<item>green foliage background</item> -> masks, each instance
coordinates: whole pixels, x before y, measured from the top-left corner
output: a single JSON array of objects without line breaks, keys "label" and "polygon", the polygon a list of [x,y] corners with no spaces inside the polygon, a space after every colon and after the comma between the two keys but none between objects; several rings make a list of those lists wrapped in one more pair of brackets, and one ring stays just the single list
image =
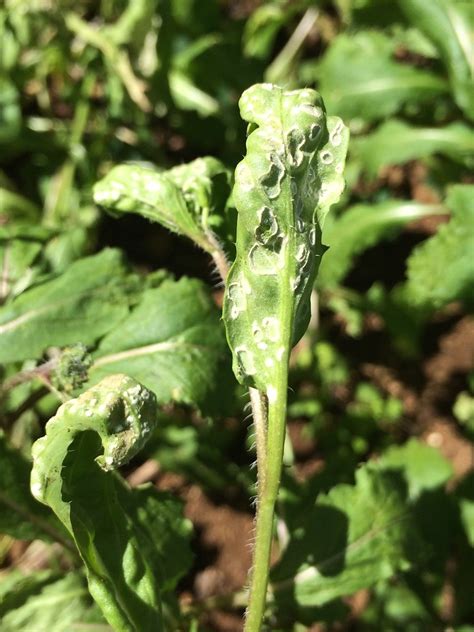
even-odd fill
[{"label": "green foliage background", "polygon": [[[318,621],[329,630],[336,624],[362,630],[474,630],[472,587],[474,580],[474,479],[466,466],[460,475],[440,452],[420,438],[430,427],[419,426],[405,399],[363,376],[360,349],[372,344],[370,320],[380,323],[382,364],[422,376],[430,344],[440,345],[436,323],[452,326],[470,315],[474,302],[474,85],[473,8],[467,0],[266,0],[80,0],[5,0],[0,9],[0,358],[1,471],[0,496],[0,629],[67,632],[80,624],[107,625],[87,589],[82,562],[61,523],[30,495],[31,446],[62,401],[75,397],[111,373],[127,373],[154,392],[161,409],[155,434],[131,467],[151,458],[212,494],[231,494],[249,507],[256,483],[241,439],[247,431],[242,392],[233,379],[210,264],[218,238],[230,262],[234,258],[235,210],[231,194],[234,167],[244,154],[245,128],[236,102],[251,84],[269,80],[288,89],[310,87],[320,91],[329,115],[341,117],[351,130],[345,193],[327,218],[321,241],[327,246],[313,294],[313,319],[292,360],[289,418],[300,425],[322,467],[302,481],[290,445],[278,512],[281,558],[272,573],[271,630],[303,630]],[[162,515],[150,537],[160,552],[166,541],[183,555],[168,579],[159,580],[160,624],[166,629],[212,630],[195,609],[179,610],[174,577],[196,574],[188,550],[191,533],[178,502],[163,498],[148,508],[151,490],[135,492],[136,530],[151,512]],[[449,398],[448,425],[465,444],[474,438],[473,375],[464,370]],[[43,540],[51,553],[42,568],[26,574],[11,561],[14,540]],[[354,621],[343,598],[367,588],[367,605]],[[65,595],[69,595],[67,618],[54,616]],[[239,432],[225,421],[239,418]],[[449,609],[445,604],[447,589],[453,597]],[[204,255],[183,238],[196,242]]]}]

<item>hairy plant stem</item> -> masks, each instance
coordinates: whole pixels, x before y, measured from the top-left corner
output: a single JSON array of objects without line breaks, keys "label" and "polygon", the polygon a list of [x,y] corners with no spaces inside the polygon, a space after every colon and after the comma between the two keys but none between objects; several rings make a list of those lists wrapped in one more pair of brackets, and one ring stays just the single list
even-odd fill
[{"label": "hairy plant stem", "polygon": [[285,440],[285,430],[287,399],[287,363],[282,363],[279,383],[276,389],[276,396],[274,400],[268,402],[268,428],[265,449],[265,466],[261,469],[258,462],[258,499],[256,519],[256,535],[250,583],[249,602],[244,632],[259,632],[265,611],[273,531],[274,511],[279,489]]},{"label": "hairy plant stem", "polygon": [[267,427],[268,419],[268,408],[266,396],[257,389],[250,387],[249,392],[255,431],[257,459],[257,467],[259,483],[260,486],[265,476],[266,468]]},{"label": "hairy plant stem", "polygon": [[225,253],[214,233],[210,230],[206,230],[205,234],[210,247],[207,250],[212,258],[223,283],[225,283],[229,270],[229,264]]}]

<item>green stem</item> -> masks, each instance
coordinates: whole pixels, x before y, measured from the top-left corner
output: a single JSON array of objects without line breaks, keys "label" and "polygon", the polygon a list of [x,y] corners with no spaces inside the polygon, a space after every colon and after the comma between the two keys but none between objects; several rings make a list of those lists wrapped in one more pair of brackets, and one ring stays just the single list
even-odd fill
[{"label": "green stem", "polygon": [[262,485],[266,474],[266,461],[267,439],[267,419],[268,415],[266,397],[262,392],[257,389],[250,387],[249,392],[253,419],[255,430],[257,461],[257,466],[259,485]]},{"label": "green stem", "polygon": [[287,374],[286,363],[282,363],[278,387],[270,395],[268,403],[268,430],[266,458],[266,467],[263,473],[259,471],[258,501],[256,523],[256,534],[249,599],[249,604],[244,632],[259,632],[265,612],[266,598],[268,582],[273,531],[274,510],[279,488],[285,440],[285,429],[287,398]]},{"label": "green stem", "polygon": [[306,12],[285,46],[278,55],[268,67],[265,73],[265,81],[273,83],[283,82],[288,80],[288,75],[307,37],[313,28],[319,16],[319,11],[315,8],[309,8]]}]

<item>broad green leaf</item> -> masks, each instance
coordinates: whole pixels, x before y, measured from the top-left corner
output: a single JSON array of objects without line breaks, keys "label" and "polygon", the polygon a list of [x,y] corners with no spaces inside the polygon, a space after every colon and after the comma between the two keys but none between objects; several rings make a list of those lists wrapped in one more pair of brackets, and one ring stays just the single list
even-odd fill
[{"label": "broad green leaf", "polygon": [[474,163],[474,130],[461,123],[453,123],[441,128],[421,128],[412,126],[400,121],[392,120],[383,124],[373,133],[354,141],[354,154],[361,162],[363,167],[371,176],[375,176],[381,168],[390,165],[405,163],[410,160],[424,158],[436,153],[445,155],[455,160],[469,164]]},{"label": "broad green leaf", "polygon": [[323,233],[323,243],[329,247],[323,258],[318,276],[317,283],[319,287],[331,287],[337,285],[345,276],[352,266],[356,256],[380,241],[392,235],[410,221],[436,214],[447,212],[445,208],[439,205],[429,205],[401,200],[392,200],[373,205],[360,204],[350,208],[337,220],[327,226]]},{"label": "broad green leaf", "polygon": [[228,276],[224,301],[224,316],[229,344],[233,353],[234,371],[240,382],[266,391],[275,388],[276,376],[288,358],[289,351],[306,329],[310,315],[310,295],[323,250],[321,243],[321,228],[330,206],[338,200],[344,185],[342,174],[349,134],[340,119],[326,117],[321,97],[314,90],[299,90],[288,92],[270,84],[261,84],[249,88],[242,96],[240,102],[241,115],[249,124],[246,156],[236,169],[233,199],[238,211],[237,242],[237,256]]},{"label": "broad green leaf", "polygon": [[102,340],[95,356],[95,361],[90,371],[90,376],[93,382],[111,373],[125,372],[141,382],[155,393],[160,403],[175,401],[204,406],[206,402],[219,387],[219,364],[226,354],[224,333],[219,321],[219,314],[205,286],[200,281],[184,278],[178,281],[165,280],[158,288],[145,291],[141,301],[127,318]]},{"label": "broad green leaf", "polygon": [[0,363],[38,358],[48,346],[62,346],[79,342],[90,344],[115,326],[127,316],[130,299],[127,291],[126,270],[119,251],[106,249],[97,255],[85,258],[74,263],[61,275],[39,283],[0,308]]},{"label": "broad green leaf", "polygon": [[394,46],[391,40],[383,34],[375,31],[361,31],[354,34],[342,34],[336,37],[318,67],[319,88],[325,99],[328,111],[344,118],[361,118],[367,121],[376,121],[395,114],[407,103],[412,102],[420,104],[447,92],[447,85],[445,81],[429,72],[396,62],[392,58]]},{"label": "broad green leaf", "polygon": [[93,628],[93,623],[104,624],[103,620],[90,598],[85,580],[80,574],[70,571],[64,576],[50,571],[41,571],[26,575],[14,570],[0,582],[0,626],[3,632],[70,632],[76,629],[81,630],[80,626],[89,624]]},{"label": "broad green leaf", "polygon": [[474,13],[471,6],[464,7],[458,2],[451,0],[432,0],[428,3],[423,0],[399,0],[400,7],[411,22],[436,46],[447,69],[458,105],[470,119],[474,121],[474,90],[473,86],[474,70]]},{"label": "broad green leaf", "polygon": [[31,490],[37,499],[50,506],[72,535],[86,567],[90,592],[116,632],[157,632],[163,629],[162,612],[162,593],[173,588],[189,561],[187,541],[189,525],[181,519],[180,504],[165,494],[158,493],[150,486],[131,491],[121,477],[110,471],[126,463],[141,449],[151,434],[157,419],[157,408],[155,396],[129,376],[111,375],[78,397],[62,405],[46,427],[46,435],[33,445],[33,468],[31,478]]},{"label": "broad green leaf", "polygon": [[68,542],[68,538],[61,524],[40,504],[32,497],[30,489],[30,478],[31,464],[20,452],[9,446],[5,437],[0,434],[0,469],[1,473],[0,494],[0,533],[7,534],[17,539],[25,540],[42,539],[48,541]]},{"label": "broad green leaf", "polygon": [[435,235],[416,247],[407,262],[407,290],[412,301],[416,304],[437,308],[456,300],[472,301],[474,286],[474,185],[455,185],[449,189],[446,204],[453,214],[449,223],[441,226]]},{"label": "broad green leaf", "polygon": [[401,446],[392,446],[385,451],[377,464],[382,470],[396,470],[402,473],[407,483],[410,498],[415,500],[424,490],[431,490],[445,484],[453,475],[452,465],[442,456],[438,450],[413,438]]},{"label": "broad green leaf", "polygon": [[410,552],[417,547],[417,535],[411,525],[403,491],[397,479],[387,474],[365,467],[356,471],[356,486],[338,485],[326,495],[321,495],[313,506],[303,508],[295,531],[290,534],[290,541],[272,575],[272,592],[277,603],[302,606],[320,606],[338,597],[351,594],[362,588],[367,588],[409,567]]},{"label": "broad green leaf", "polygon": [[94,188],[94,198],[96,203],[115,211],[136,213],[161,224],[175,233],[186,236],[212,255],[216,249],[215,240],[211,232],[213,225],[220,220],[214,216],[223,212],[229,191],[229,174],[223,165],[215,158],[207,157],[163,172],[137,165],[120,165],[112,169],[107,176],[97,183]]}]

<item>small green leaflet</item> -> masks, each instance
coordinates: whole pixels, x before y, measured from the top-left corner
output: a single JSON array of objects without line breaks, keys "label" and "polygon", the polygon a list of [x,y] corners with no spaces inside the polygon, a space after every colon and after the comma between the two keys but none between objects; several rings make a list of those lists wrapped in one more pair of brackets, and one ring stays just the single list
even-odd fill
[{"label": "small green leaflet", "polygon": [[95,360],[89,374],[94,382],[109,374],[123,372],[132,376],[154,392],[160,403],[175,401],[206,407],[206,403],[219,386],[219,365],[226,356],[226,343],[217,308],[203,283],[197,280],[183,278],[178,281],[165,280],[158,288],[146,290],[140,302],[123,322],[103,338],[95,355]]},{"label": "small green leaflet", "polygon": [[227,280],[224,304],[224,316],[229,344],[233,353],[235,374],[242,383],[267,391],[274,388],[280,368],[287,363],[289,351],[305,331],[310,318],[310,294],[323,250],[321,243],[321,228],[330,205],[338,200],[344,185],[342,174],[349,133],[340,119],[326,117],[321,97],[313,90],[298,90],[287,92],[271,84],[258,84],[244,92],[240,101],[241,117],[249,123],[246,156],[236,168],[233,199],[238,211],[237,242],[237,256]]},{"label": "small green leaflet", "polygon": [[417,305],[438,308],[456,300],[473,301],[474,291],[474,185],[454,185],[448,191],[446,206],[451,210],[452,218],[448,223],[440,227],[435,235],[416,247],[407,262],[407,290],[412,301]]},{"label": "small green leaflet", "polygon": [[212,255],[217,248],[211,230],[214,224],[220,220],[215,217],[216,210],[223,211],[230,190],[229,175],[225,167],[217,160],[211,157],[197,159],[189,164],[176,167],[164,172],[159,172],[151,168],[130,164],[119,165],[112,169],[109,174],[94,186],[94,198],[96,203],[115,211],[136,213],[161,224],[175,233],[186,236]]},{"label": "small green leaflet", "polygon": [[275,601],[282,606],[296,602],[301,607],[320,606],[342,596],[352,594],[362,588],[368,588],[380,580],[389,578],[398,571],[408,569],[412,551],[416,551],[420,541],[409,517],[402,486],[396,477],[364,466],[356,472],[356,486],[338,485],[326,495],[322,495],[312,507],[301,507],[301,518],[295,532],[290,534],[290,541],[272,574],[272,591]]},{"label": "small green leaflet", "polygon": [[328,111],[347,119],[359,117],[366,121],[376,121],[395,114],[408,102],[420,103],[447,92],[448,86],[444,80],[429,72],[396,62],[392,58],[394,45],[389,37],[380,32],[372,31],[360,31],[354,34],[341,34],[335,38],[318,67],[316,73],[319,80],[318,89],[324,94]]},{"label": "small green leaflet", "polygon": [[50,506],[72,535],[86,567],[90,592],[100,607],[105,617],[116,632],[159,632],[163,630],[162,593],[173,588],[189,564],[188,523],[181,518],[181,504],[167,495],[158,493],[150,486],[131,491],[121,477],[110,471],[127,462],[141,449],[153,431],[157,417],[157,404],[153,394],[130,377],[114,374],[78,397],[63,404],[46,426],[46,435],[33,445],[33,468],[31,476],[31,491],[37,499]]},{"label": "small green leaflet", "polygon": [[72,264],[62,275],[40,282],[0,308],[0,363],[39,358],[48,346],[63,346],[80,342],[89,345],[113,328],[128,315],[129,298],[127,290],[126,269],[119,251],[105,249],[96,255],[82,259]]}]

